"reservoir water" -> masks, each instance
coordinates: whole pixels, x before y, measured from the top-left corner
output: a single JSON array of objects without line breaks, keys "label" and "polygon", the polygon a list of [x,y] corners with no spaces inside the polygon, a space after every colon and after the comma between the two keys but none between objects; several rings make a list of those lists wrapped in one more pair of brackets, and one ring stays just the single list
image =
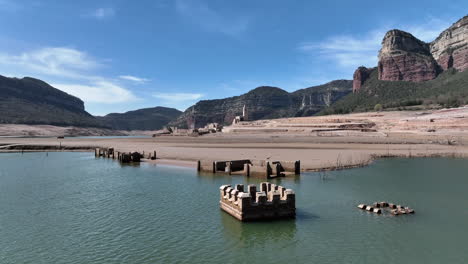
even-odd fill
[{"label": "reservoir water", "polygon": [[[307,173],[297,177],[280,179],[271,181],[296,191],[297,219],[273,222],[241,223],[219,209],[219,186],[223,184],[258,183],[263,180],[239,176],[199,175],[193,169],[147,164],[136,166],[122,166],[113,160],[97,159],[90,153],[13,153],[0,155],[0,263],[426,263],[468,263],[468,161],[461,159],[392,159],[380,160],[364,168],[322,173]],[[383,200],[408,205],[416,210],[416,214],[397,217],[371,214],[357,209],[356,204]]]}]

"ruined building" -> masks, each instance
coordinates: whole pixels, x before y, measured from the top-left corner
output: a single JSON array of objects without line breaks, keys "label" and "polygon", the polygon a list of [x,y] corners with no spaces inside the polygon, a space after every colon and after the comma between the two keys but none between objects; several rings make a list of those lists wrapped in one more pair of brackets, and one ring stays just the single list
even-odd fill
[{"label": "ruined building", "polygon": [[286,218],[295,218],[296,213],[295,200],[295,194],[293,190],[284,188],[284,187],[266,182],[262,182],[260,185],[260,190],[258,193],[255,185],[248,185],[247,190],[244,190],[244,185],[239,184],[232,188],[231,185],[222,185],[220,188],[220,205],[221,209],[230,214],[239,220],[246,221]]}]

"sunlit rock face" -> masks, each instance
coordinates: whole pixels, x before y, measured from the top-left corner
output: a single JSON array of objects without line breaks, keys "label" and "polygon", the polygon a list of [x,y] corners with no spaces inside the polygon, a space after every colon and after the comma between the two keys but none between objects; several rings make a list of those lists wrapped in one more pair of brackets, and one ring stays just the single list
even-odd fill
[{"label": "sunlit rock face", "polygon": [[461,72],[468,68],[468,16],[465,16],[440,34],[430,45],[430,51],[435,59],[443,70],[454,68]]},{"label": "sunlit rock face", "polygon": [[397,81],[408,81],[419,82],[433,79],[437,76],[439,67],[430,52],[430,48],[428,44],[418,39],[409,33],[398,30],[392,30],[387,32],[382,42],[382,47],[379,53],[378,71],[380,80]]},{"label": "sunlit rock face", "polygon": [[372,68],[370,69],[362,66],[355,70],[355,71],[353,75],[353,93],[359,92],[361,90],[362,86],[367,79],[369,78],[370,74],[375,68]]}]

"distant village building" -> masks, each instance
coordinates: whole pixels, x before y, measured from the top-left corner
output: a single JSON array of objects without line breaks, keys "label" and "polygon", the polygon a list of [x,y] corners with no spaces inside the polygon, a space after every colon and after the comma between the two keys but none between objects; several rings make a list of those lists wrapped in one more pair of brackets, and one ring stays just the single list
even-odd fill
[{"label": "distant village building", "polygon": [[242,114],[242,116],[236,116],[233,121],[232,124],[234,125],[239,123],[240,122],[244,121],[248,121],[248,111],[245,104],[243,107]]},{"label": "distant village building", "polygon": [[192,107],[192,111],[191,113],[187,119],[187,127],[188,129],[193,131],[194,129],[195,131],[196,125],[195,110],[195,106],[193,109]]}]

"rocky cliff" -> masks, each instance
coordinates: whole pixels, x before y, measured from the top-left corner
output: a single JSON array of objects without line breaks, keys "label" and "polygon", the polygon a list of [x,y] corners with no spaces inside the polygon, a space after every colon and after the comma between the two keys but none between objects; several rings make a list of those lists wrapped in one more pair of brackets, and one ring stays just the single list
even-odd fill
[{"label": "rocky cliff", "polygon": [[419,82],[434,79],[438,73],[438,66],[430,52],[429,44],[423,42],[418,39],[409,33],[398,30],[392,30],[387,32],[382,42],[382,47],[379,53],[379,60],[378,67],[380,80],[397,81],[408,81]]},{"label": "rocky cliff", "polygon": [[0,123],[17,124],[43,124],[65,126],[75,126],[102,127],[103,125],[95,118],[85,111],[83,101],[77,98],[55,88],[40,80],[27,77],[20,79],[0,76]]},{"label": "rocky cliff", "polygon": [[372,68],[370,69],[362,66],[357,69],[356,70],[353,75],[353,93],[359,92],[359,91],[364,83],[369,77],[372,71],[376,69],[374,68]]},{"label": "rocky cliff", "polygon": [[430,50],[432,55],[444,71],[445,70],[452,67],[462,72],[468,68],[468,16],[465,16],[450,27],[442,32],[434,41],[430,43]]},{"label": "rocky cliff", "polygon": [[[384,37],[382,43],[382,47],[379,52],[378,73],[378,79],[388,81],[402,81],[419,82],[433,80],[444,71],[452,68],[460,72],[465,71],[468,67],[468,16],[465,16],[440,34],[435,40],[430,43],[426,43],[418,39],[409,33],[396,29],[388,31]],[[362,89],[363,84],[369,77],[369,69],[360,66],[354,73],[353,80],[353,91],[356,92]]]},{"label": "rocky cliff", "polygon": [[161,107],[155,107],[153,108],[148,108],[131,111],[124,113],[112,113],[102,117],[96,117],[104,124],[109,127],[113,129],[120,130],[157,130],[162,128],[167,125],[170,121],[174,120],[182,114],[182,112],[178,110],[173,108]]},{"label": "rocky cliff", "polygon": [[197,128],[213,122],[224,124],[231,124],[236,115],[241,115],[243,106],[247,108],[249,120],[270,119],[275,118],[299,116],[308,116],[316,113],[352,91],[352,81],[346,80],[338,80],[322,85],[299,90],[295,92],[291,93],[276,87],[264,86],[256,88],[243,95],[223,99],[211,100],[203,100],[190,107],[178,118],[169,124],[173,126],[186,127],[188,122],[194,122]]}]

